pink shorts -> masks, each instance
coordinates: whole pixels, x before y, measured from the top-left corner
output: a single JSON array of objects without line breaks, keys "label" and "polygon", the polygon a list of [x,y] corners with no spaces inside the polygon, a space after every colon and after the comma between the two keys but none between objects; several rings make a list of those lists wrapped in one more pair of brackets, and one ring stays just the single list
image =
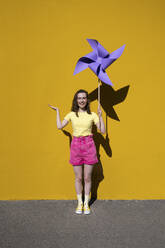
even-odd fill
[{"label": "pink shorts", "polygon": [[93,138],[93,134],[86,136],[75,137],[74,135],[71,144],[70,154],[70,158],[69,162],[73,165],[91,164],[94,164],[98,162],[95,144]]}]

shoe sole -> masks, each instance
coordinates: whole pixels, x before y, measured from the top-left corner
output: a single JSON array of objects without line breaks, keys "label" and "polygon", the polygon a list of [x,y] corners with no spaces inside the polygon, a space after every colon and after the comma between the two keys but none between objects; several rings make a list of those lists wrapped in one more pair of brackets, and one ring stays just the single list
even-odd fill
[{"label": "shoe sole", "polygon": [[90,214],[90,211],[84,211],[84,214]]},{"label": "shoe sole", "polygon": [[75,211],[76,214],[81,214],[83,213],[79,211]]}]

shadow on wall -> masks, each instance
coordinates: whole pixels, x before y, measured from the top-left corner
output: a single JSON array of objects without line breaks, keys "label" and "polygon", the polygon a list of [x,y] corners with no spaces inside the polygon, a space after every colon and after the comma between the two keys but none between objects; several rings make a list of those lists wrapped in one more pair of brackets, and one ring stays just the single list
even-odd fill
[{"label": "shadow on wall", "polygon": [[[108,157],[112,157],[112,151],[108,134],[108,116],[113,119],[119,121],[120,121],[118,116],[113,107],[115,105],[120,103],[124,101],[127,95],[129,89],[129,85],[122,88],[116,91],[110,86],[106,84],[102,83],[100,87],[100,103],[102,107],[106,114],[106,135],[105,139],[104,136],[99,132],[97,132],[97,127],[93,123],[92,131],[97,153],[97,157],[99,161],[94,167],[93,169],[92,176],[91,197],[89,204],[90,205],[97,199],[97,195],[98,189],[100,182],[104,179],[103,168],[100,156],[100,146],[101,144]],[[91,102],[98,99],[98,88],[95,89],[95,90],[90,93],[89,92],[89,96],[90,102]],[[72,140],[72,135],[68,132],[64,130],[62,130],[65,135],[68,136],[69,140],[69,147],[70,147]],[[84,181],[83,183],[83,196],[84,194]],[[83,179],[84,177],[84,172],[83,174]]]},{"label": "shadow on wall", "polygon": [[[127,95],[129,89],[129,85],[122,88],[116,91],[110,86],[104,83],[102,83],[100,87],[100,103],[106,114],[106,116],[107,117],[108,116],[113,119],[119,121],[119,118],[113,107],[113,106],[118,104],[124,101]],[[90,93],[89,92],[89,96],[90,102],[91,102],[98,99],[98,88],[95,89],[95,90]],[[107,124],[106,127],[107,129]],[[106,119],[107,122],[107,118]]]}]

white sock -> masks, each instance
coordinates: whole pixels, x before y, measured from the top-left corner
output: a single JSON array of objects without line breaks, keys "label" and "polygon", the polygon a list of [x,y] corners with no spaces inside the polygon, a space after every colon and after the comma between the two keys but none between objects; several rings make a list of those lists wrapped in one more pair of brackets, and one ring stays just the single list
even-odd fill
[{"label": "white sock", "polygon": [[85,196],[84,205],[88,205],[90,195],[88,194],[87,196],[85,193]]},{"label": "white sock", "polygon": [[82,194],[77,194],[78,204],[79,205],[81,205],[83,203],[82,200]]}]

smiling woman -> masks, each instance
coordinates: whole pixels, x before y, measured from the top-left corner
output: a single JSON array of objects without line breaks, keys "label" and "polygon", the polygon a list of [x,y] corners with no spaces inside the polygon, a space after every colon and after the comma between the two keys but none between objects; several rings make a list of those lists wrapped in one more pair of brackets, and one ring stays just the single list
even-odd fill
[{"label": "smiling woman", "polygon": [[[75,187],[78,201],[78,205],[75,212],[80,215],[84,209],[84,214],[90,214],[90,209],[88,204],[89,202],[89,197],[91,189],[91,177],[94,164],[95,166],[98,162],[95,144],[93,139],[92,128],[93,122],[97,126],[101,133],[105,133],[105,128],[104,123],[102,117],[102,112],[99,105],[98,111],[98,115],[90,110],[90,102],[88,96],[88,92],[84,90],[80,89],[75,94],[73,99],[71,111],[65,117],[61,124],[61,122],[59,113],[59,109],[50,105],[49,106],[57,111],[57,125],[58,129],[61,129],[67,125],[70,120],[72,123],[73,133],[73,137],[71,145],[70,154],[70,158],[69,162],[73,165],[75,176]],[[85,199],[84,206],[82,200],[82,165],[84,165]]]},{"label": "smiling woman", "polygon": [[77,97],[77,102],[80,108],[81,108],[85,107],[87,102],[87,98],[85,93],[79,93]]}]

